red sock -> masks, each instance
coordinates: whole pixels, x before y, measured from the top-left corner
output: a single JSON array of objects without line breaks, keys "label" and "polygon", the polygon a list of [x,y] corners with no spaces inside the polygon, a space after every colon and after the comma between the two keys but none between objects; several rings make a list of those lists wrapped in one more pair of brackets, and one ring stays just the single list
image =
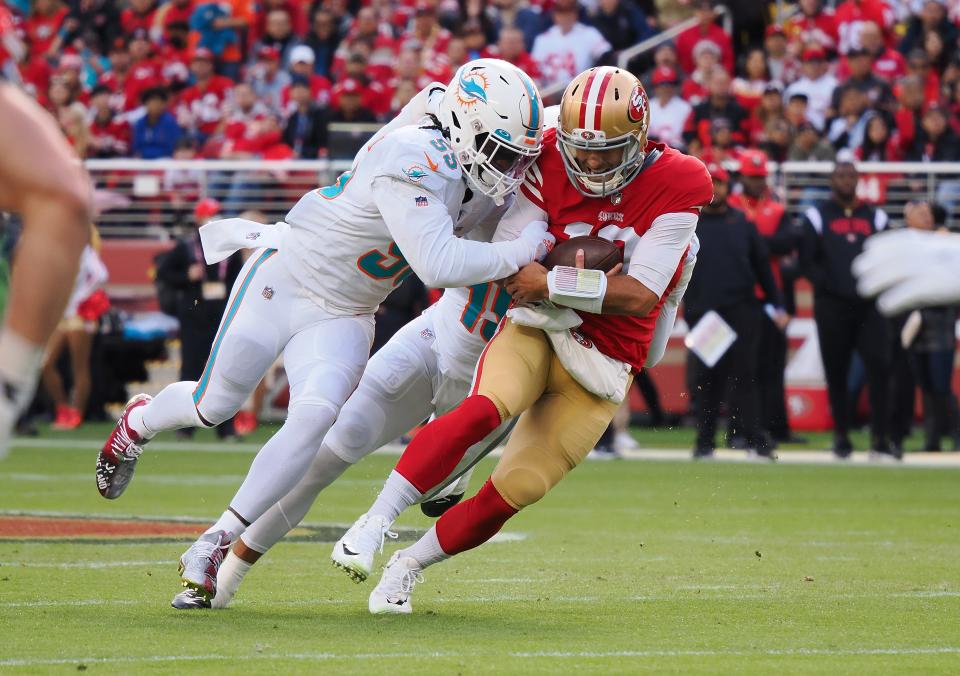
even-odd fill
[{"label": "red sock", "polygon": [[438,418],[421,429],[405,450],[394,469],[422,493],[426,493],[450,474],[463,457],[469,447],[480,441],[498,427],[501,422],[499,412],[491,400],[481,395],[469,396],[452,411]]},{"label": "red sock", "polygon": [[513,515],[518,511],[508,504],[488,479],[477,494],[471,498],[456,505],[443,514],[436,524],[437,539],[445,554],[454,555],[476,547],[491,539]]}]

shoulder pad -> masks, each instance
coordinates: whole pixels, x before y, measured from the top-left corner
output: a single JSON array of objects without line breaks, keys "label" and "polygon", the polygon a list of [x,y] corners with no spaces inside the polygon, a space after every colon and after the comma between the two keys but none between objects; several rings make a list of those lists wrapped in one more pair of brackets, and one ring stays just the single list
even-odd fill
[{"label": "shoulder pad", "polygon": [[379,143],[371,149],[371,154],[378,155],[373,159],[377,165],[374,176],[389,176],[407,182],[439,195],[446,183],[460,180],[462,175],[459,164],[454,153],[440,132],[411,125],[403,127],[389,134]]}]

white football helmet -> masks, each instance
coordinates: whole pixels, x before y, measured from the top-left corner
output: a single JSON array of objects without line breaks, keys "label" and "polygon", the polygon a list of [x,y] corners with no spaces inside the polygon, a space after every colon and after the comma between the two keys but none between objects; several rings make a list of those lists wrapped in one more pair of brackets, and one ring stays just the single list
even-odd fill
[{"label": "white football helmet", "polygon": [[542,148],[543,106],[539,93],[530,77],[517,67],[505,61],[485,58],[469,61],[458,69],[440,101],[437,113],[441,126],[448,132],[451,146],[461,164],[471,188],[493,198],[498,204],[519,185],[526,170],[538,156]]}]

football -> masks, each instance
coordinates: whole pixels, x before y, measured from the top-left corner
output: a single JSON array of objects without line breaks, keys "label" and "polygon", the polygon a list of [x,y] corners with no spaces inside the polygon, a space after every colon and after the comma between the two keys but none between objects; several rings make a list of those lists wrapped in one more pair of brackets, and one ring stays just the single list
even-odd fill
[{"label": "football", "polygon": [[589,269],[598,269],[607,272],[619,263],[623,263],[623,252],[614,242],[595,236],[580,236],[558,243],[544,260],[543,264],[547,269],[551,269],[557,265],[575,267],[577,250],[584,250],[584,268]]}]

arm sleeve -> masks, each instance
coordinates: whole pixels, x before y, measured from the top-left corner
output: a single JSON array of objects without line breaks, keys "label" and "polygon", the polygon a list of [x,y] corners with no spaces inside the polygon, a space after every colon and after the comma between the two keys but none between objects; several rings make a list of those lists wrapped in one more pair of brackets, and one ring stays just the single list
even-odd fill
[{"label": "arm sleeve", "polygon": [[661,297],[674,275],[684,252],[694,236],[699,214],[691,212],[664,213],[655,219],[650,228],[643,234],[632,255],[627,273],[639,281],[652,292]]},{"label": "arm sleeve", "polygon": [[517,238],[525,227],[533,221],[548,221],[547,213],[535,202],[527,197],[521,189],[513,204],[500,221],[494,234],[492,241],[496,242],[513,240]]},{"label": "arm sleeve", "polygon": [[744,219],[749,231],[750,243],[750,258],[754,273],[763,291],[767,302],[777,307],[782,307],[783,303],[782,295],[774,279],[769,259],[770,255],[767,246],[754,225]]},{"label": "arm sleeve", "polygon": [[380,176],[373,180],[374,199],[394,240],[413,270],[426,286],[449,288],[472,285],[513,275],[519,269],[517,242],[480,243],[454,237],[452,220],[442,200],[434,194],[404,181],[388,176]]},{"label": "arm sleeve", "polygon": [[659,363],[665,353],[666,348],[674,327],[679,306],[693,273],[696,264],[699,247],[699,240],[694,235],[687,254],[684,260],[684,266],[677,284],[665,300],[658,315],[644,367],[649,369]]}]

